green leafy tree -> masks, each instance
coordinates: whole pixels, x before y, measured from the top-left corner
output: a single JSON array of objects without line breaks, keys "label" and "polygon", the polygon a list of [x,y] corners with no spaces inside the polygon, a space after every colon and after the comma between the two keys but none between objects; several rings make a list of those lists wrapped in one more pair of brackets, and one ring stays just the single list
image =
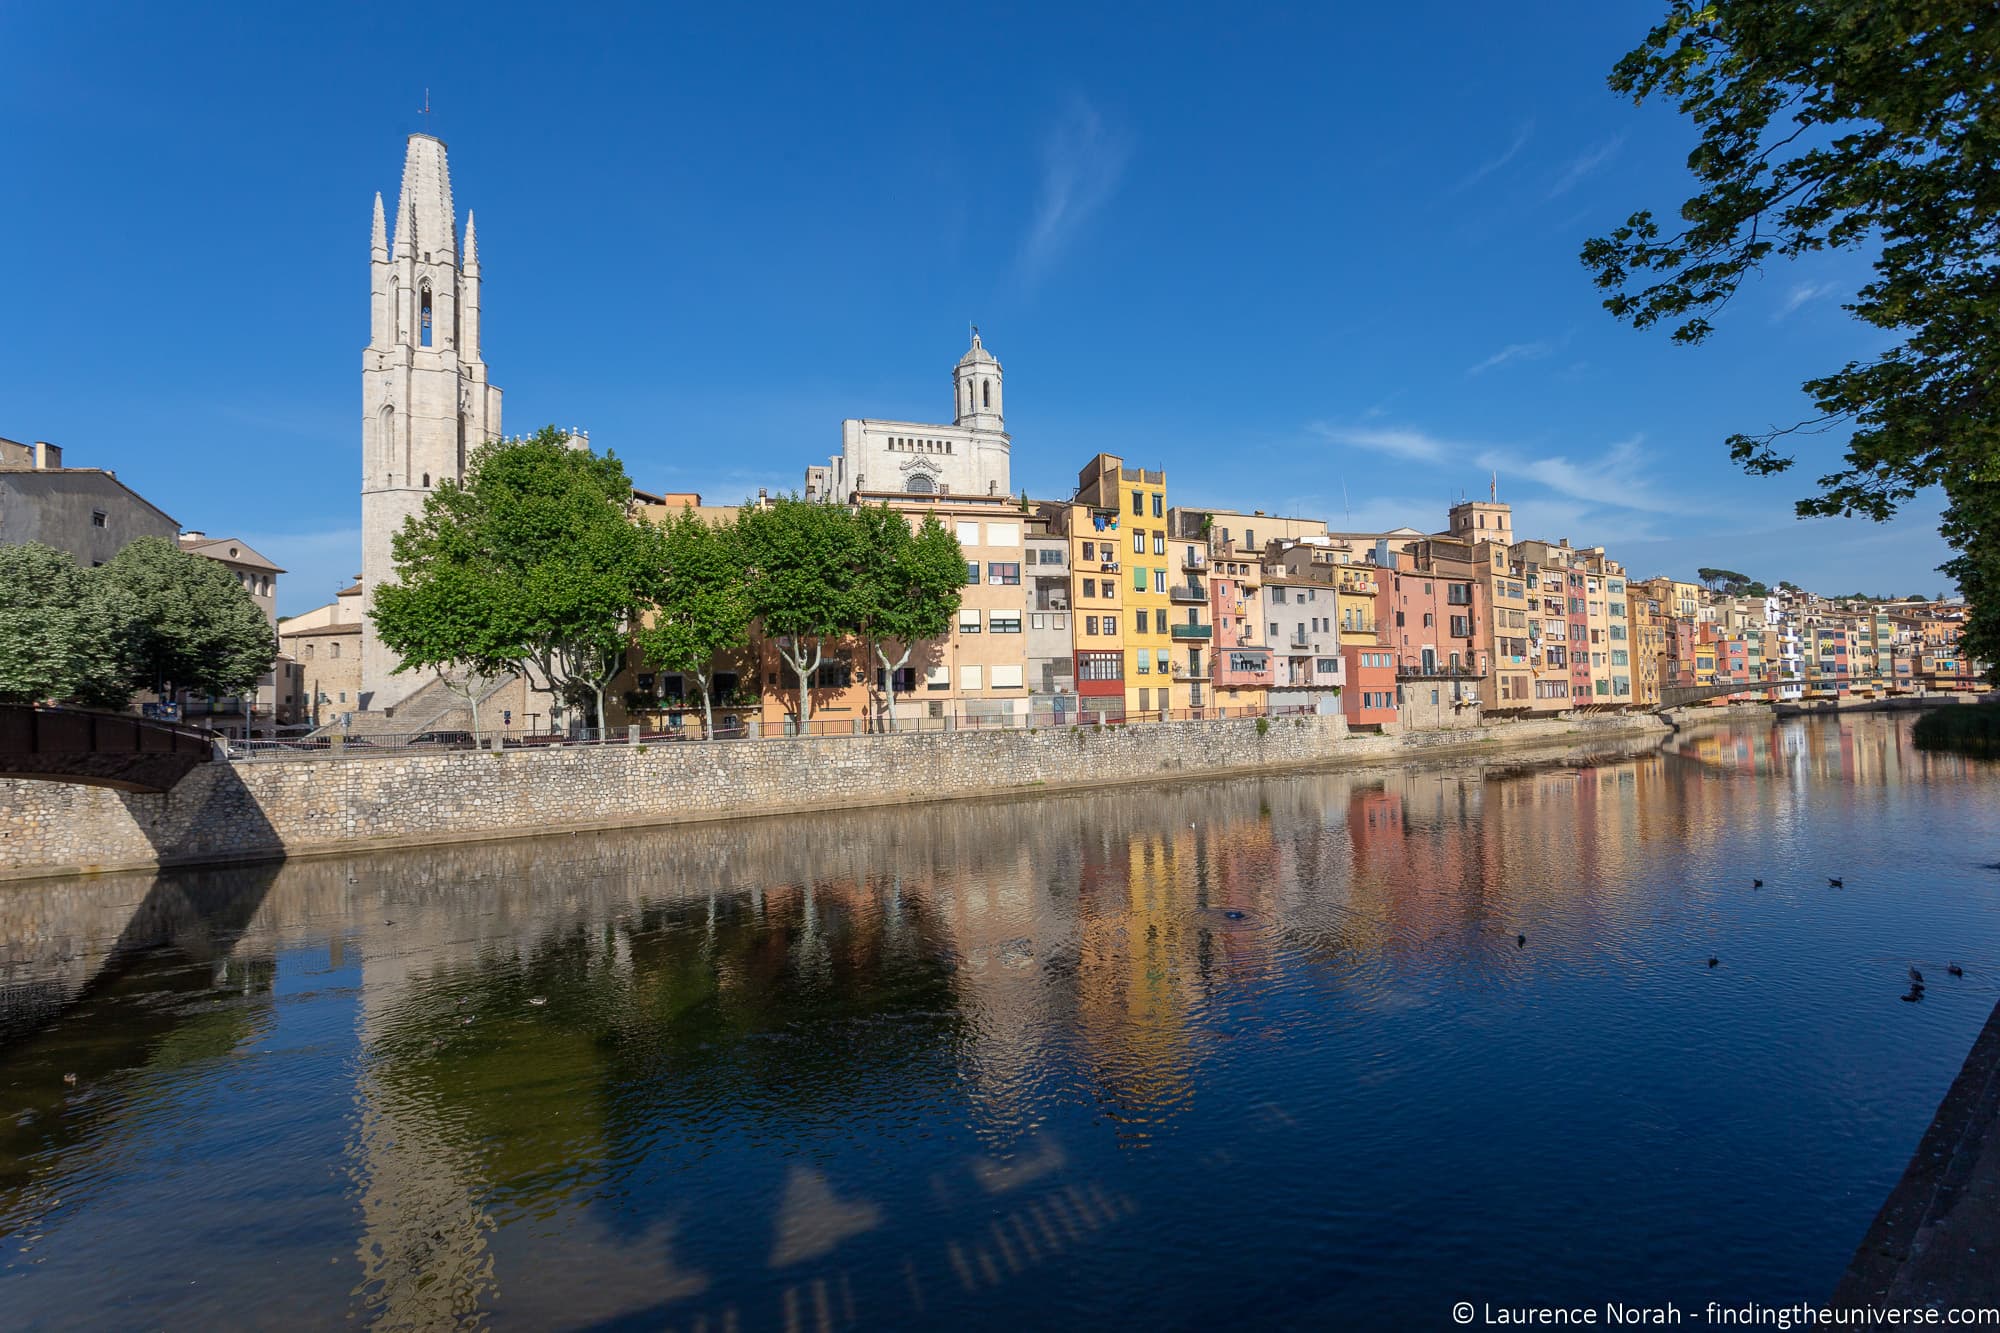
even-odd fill
[{"label": "green leafy tree", "polygon": [[164,695],[177,688],[213,696],[247,694],[271,669],[276,657],[276,632],[252,596],[223,564],[186,551],[166,538],[148,537],[131,542],[91,576],[102,583],[102,595],[117,602],[132,618],[123,658],[127,684],[133,689],[150,688]]},{"label": "green leafy tree", "polygon": [[38,543],[0,545],[0,702],[21,703],[60,700],[113,708],[123,708],[132,694],[128,648],[135,626],[129,601],[83,569],[65,552]]},{"label": "green leafy tree", "polygon": [[779,499],[764,507],[745,505],[735,526],[741,546],[749,608],[798,680],[800,735],[809,734],[812,678],[825,659],[826,641],[856,633],[859,620],[853,577],[861,564],[859,528],[853,513],[841,506],[789,497]]},{"label": "green leafy tree", "polygon": [[1848,429],[1845,466],[1821,477],[1819,493],[1796,503],[1801,516],[1853,514],[1884,520],[1922,488],[1942,484],[1948,502],[1941,531],[1959,554],[1944,566],[1973,601],[1965,637],[1970,651],[2000,658],[2000,400],[1990,390],[2000,369],[2000,229],[1993,163],[2000,154],[2000,20],[1993,7],[1934,0],[1669,0],[1664,19],[1617,64],[1608,82],[1623,97],[1671,99],[1700,132],[1687,161],[1699,191],[1680,207],[1681,226],[1669,232],[1646,210],[1582,249],[1611,314],[1642,329],[1666,321],[1676,342],[1698,344],[1713,333],[1713,317],[1767,261],[1856,246],[1872,250],[1873,276],[1844,308],[1886,336],[1887,350],[1804,383],[1816,414],[1792,426],[1729,437],[1731,454],[1753,473],[1777,473],[1794,465],[1781,442],[1796,435]]},{"label": "green leafy tree", "polygon": [[632,487],[618,458],[568,447],[561,432],[549,426],[524,441],[488,443],[472,454],[464,483],[442,483],[394,538],[393,549],[402,594],[383,584],[375,590],[375,606],[391,605],[391,619],[430,666],[450,660],[481,671],[504,664],[572,706],[591,703],[600,735],[605,727],[604,690],[625,664],[626,651],[644,606],[648,538],[627,512]]},{"label": "green leafy tree", "polygon": [[704,522],[690,508],[658,526],[650,536],[652,557],[647,596],[653,610],[650,624],[641,629],[636,639],[647,660],[659,668],[694,678],[701,692],[705,736],[713,736],[713,675],[717,656],[747,643],[750,615],[742,550],[734,528],[719,528]]},{"label": "green leafy tree", "polygon": [[371,614],[379,639],[400,658],[396,671],[430,670],[446,688],[468,701],[475,741],[484,741],[479,701],[491,681],[516,670],[515,644],[506,636],[510,615],[506,591],[489,569],[456,562],[437,562],[426,576],[410,583],[385,585],[378,588]]},{"label": "green leafy tree", "polygon": [[856,629],[868,639],[873,653],[884,669],[890,730],[896,729],[895,677],[922,644],[948,635],[966,581],[966,562],[956,537],[931,513],[914,532],[906,515],[886,505],[861,507],[853,516],[859,540],[858,565],[853,582]]}]

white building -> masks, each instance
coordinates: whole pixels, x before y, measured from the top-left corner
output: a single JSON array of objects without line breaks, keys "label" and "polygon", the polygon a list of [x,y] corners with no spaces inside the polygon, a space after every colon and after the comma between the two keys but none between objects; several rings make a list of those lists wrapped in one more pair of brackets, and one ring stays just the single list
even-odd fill
[{"label": "white building", "polygon": [[1011,440],[1005,430],[1002,402],[1003,378],[1000,363],[983,346],[975,328],[970,347],[954,368],[954,423],[950,425],[852,418],[842,421],[842,451],[826,465],[806,468],[806,498],[844,501],[860,491],[987,496],[1011,495],[1010,472]]},{"label": "white building", "polygon": [[[480,344],[480,274],[473,217],[468,213],[462,263],[444,142],[422,133],[409,135],[392,243],[386,232],[382,196],[375,197],[371,246],[371,336],[362,361],[362,593],[364,617],[375,587],[394,578],[391,541],[405,519],[420,512],[428,492],[446,479],[462,480],[469,451],[501,434],[501,390],[489,382]],[[424,683],[421,673],[392,674],[398,663],[365,622],[362,640],[362,706],[377,710],[393,704]]]}]

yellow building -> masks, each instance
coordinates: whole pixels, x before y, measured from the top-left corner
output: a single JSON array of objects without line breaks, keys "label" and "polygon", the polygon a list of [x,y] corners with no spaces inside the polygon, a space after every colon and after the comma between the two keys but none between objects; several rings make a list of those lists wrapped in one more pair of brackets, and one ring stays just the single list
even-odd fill
[{"label": "yellow building", "polygon": [[1187,706],[1187,684],[1177,686],[1172,664],[1175,636],[1170,627],[1172,609],[1170,589],[1176,565],[1169,547],[1165,472],[1124,466],[1117,456],[1099,454],[1081,471],[1076,503],[1117,509],[1121,517],[1123,575],[1125,682],[1128,718],[1160,717]]}]

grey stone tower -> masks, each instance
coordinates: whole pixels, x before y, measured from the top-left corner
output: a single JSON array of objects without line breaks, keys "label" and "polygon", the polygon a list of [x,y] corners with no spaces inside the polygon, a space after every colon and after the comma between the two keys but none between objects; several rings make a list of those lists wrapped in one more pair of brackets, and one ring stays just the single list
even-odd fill
[{"label": "grey stone tower", "polygon": [[381,646],[367,617],[376,586],[394,580],[391,541],[405,519],[420,512],[428,492],[445,480],[462,480],[469,451],[501,432],[501,390],[490,383],[480,350],[481,282],[473,218],[469,212],[461,263],[445,144],[428,134],[409,135],[392,243],[386,234],[382,196],[375,196],[371,250],[371,334],[362,362],[362,585],[363,589],[362,704],[367,710],[388,707],[426,683],[418,674],[393,675],[398,659]]}]

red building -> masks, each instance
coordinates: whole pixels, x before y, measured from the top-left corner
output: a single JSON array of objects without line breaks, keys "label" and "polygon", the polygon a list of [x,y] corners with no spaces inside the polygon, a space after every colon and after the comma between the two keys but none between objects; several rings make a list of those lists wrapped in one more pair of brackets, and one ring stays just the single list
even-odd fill
[{"label": "red building", "polygon": [[1395,653],[1383,645],[1349,644],[1341,647],[1345,670],[1345,683],[1341,696],[1342,710],[1350,727],[1382,728],[1395,726],[1399,720],[1397,697],[1397,671]]}]

